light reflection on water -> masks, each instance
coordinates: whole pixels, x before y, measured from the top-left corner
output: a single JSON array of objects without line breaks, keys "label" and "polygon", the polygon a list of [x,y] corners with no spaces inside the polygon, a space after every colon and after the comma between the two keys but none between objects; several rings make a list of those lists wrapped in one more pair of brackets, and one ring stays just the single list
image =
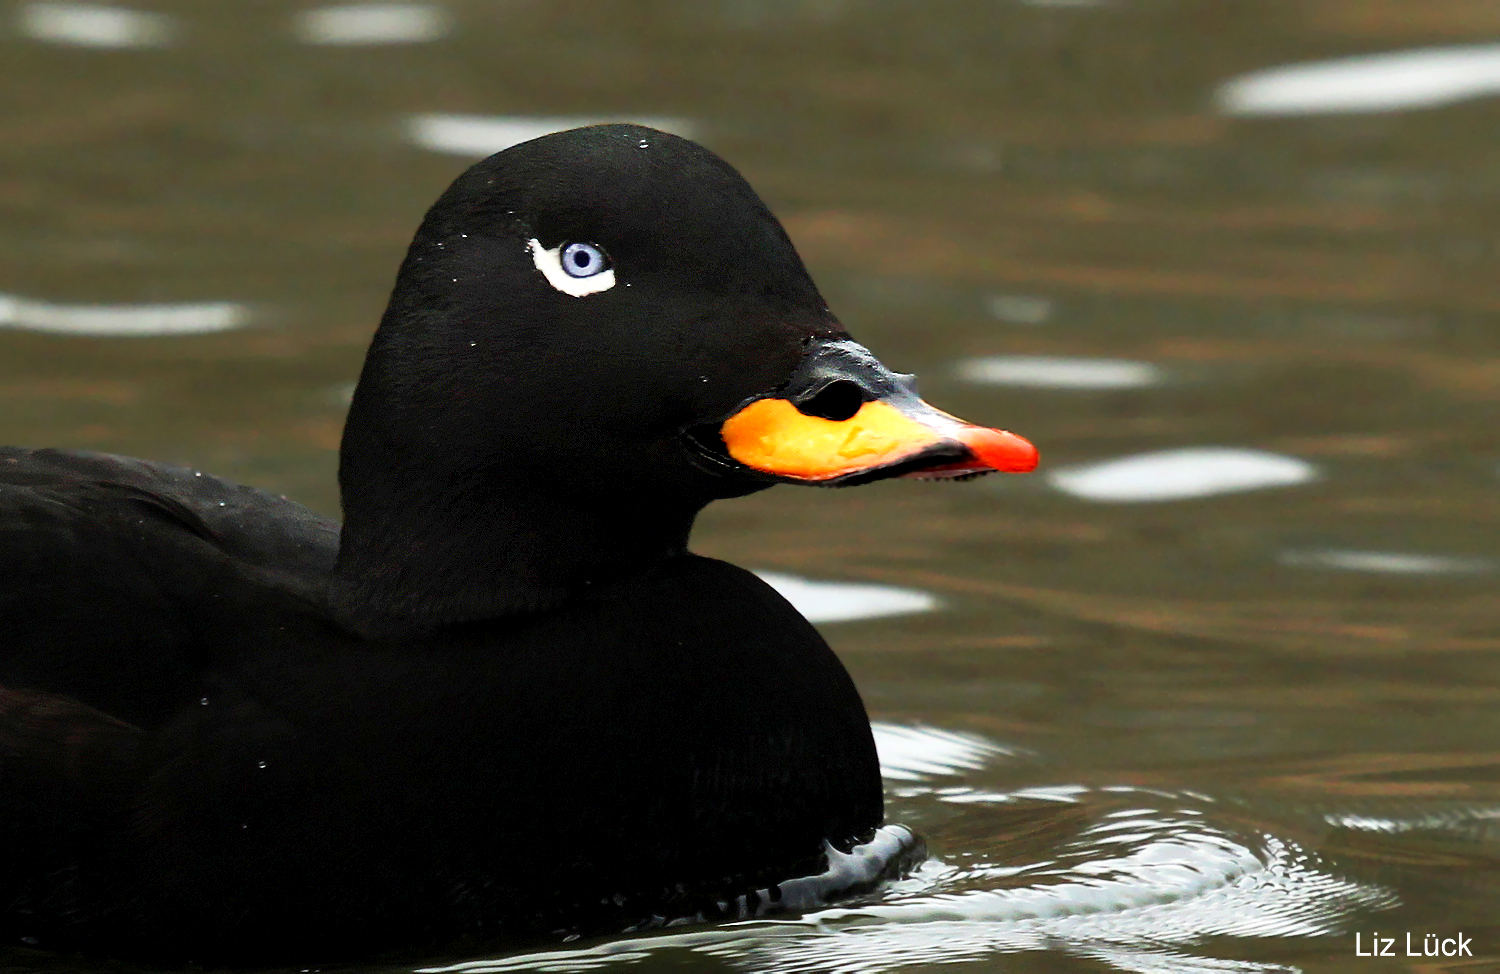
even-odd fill
[{"label": "light reflection on water", "polygon": [[1382,814],[1378,810],[1363,811],[1325,812],[1322,817],[1330,825],[1353,830],[1394,835],[1421,832],[1431,833],[1447,838],[1466,838],[1495,845],[1500,843],[1500,805],[1434,809],[1408,808]]},{"label": "light reflection on water", "polygon": [[633,116],[526,117],[481,116],[450,114],[424,114],[408,119],[404,124],[406,138],[420,147],[441,153],[481,158],[523,142],[554,132],[582,126],[612,122],[633,122],[690,138],[694,137],[694,124],[682,119]]},{"label": "light reflection on water", "polygon": [[1148,387],[1164,381],[1165,375],[1161,369],[1151,363],[1122,360],[1072,358],[1057,356],[988,356],[968,360],[958,364],[954,370],[961,379],[978,384],[1078,390],[1112,390]]},{"label": "light reflection on water", "polygon": [[1299,567],[1311,567],[1358,572],[1403,575],[1418,575],[1473,574],[1493,571],[1496,565],[1489,559],[1413,553],[1327,549],[1285,552],[1277,559],[1283,564]]},{"label": "light reflection on water", "polygon": [[939,600],[931,594],[913,589],[878,584],[811,580],[783,573],[761,571],[756,574],[775,589],[805,617],[815,623],[829,623],[881,618],[932,611],[940,606]]},{"label": "light reflection on water", "polygon": [[1003,322],[1019,325],[1032,326],[1045,324],[1052,316],[1054,311],[1053,302],[1044,296],[1009,294],[996,294],[986,299],[985,306],[990,315]]},{"label": "light reflection on water", "polygon": [[1463,47],[1426,49],[1365,55],[1315,63],[1290,65],[1258,71],[1225,83],[1215,94],[1219,108],[1227,114],[1245,116],[1284,116],[1373,113],[1437,107],[1469,99],[1500,95],[1500,45],[1476,45]]},{"label": "light reflection on water", "polygon": [[1316,467],[1300,459],[1259,450],[1225,447],[1198,447],[1155,452],[1054,470],[1047,474],[1047,481],[1062,492],[1086,500],[1117,503],[1155,502],[1191,499],[1277,487],[1287,487],[1309,482],[1317,477]]},{"label": "light reflection on water", "polygon": [[17,25],[22,35],[41,42],[89,48],[122,49],[159,47],[171,43],[177,32],[171,17],[114,6],[59,2],[36,2],[23,5],[18,12]]},{"label": "light reflection on water", "polygon": [[249,320],[248,308],[232,302],[207,302],[170,304],[70,305],[0,294],[0,327],[67,335],[140,338],[220,332],[244,326]]},{"label": "light reflection on water", "polygon": [[331,6],[300,12],[293,22],[294,32],[299,39],[310,44],[345,46],[420,43],[436,41],[450,30],[450,16],[441,8],[428,4],[406,3],[369,3]]}]

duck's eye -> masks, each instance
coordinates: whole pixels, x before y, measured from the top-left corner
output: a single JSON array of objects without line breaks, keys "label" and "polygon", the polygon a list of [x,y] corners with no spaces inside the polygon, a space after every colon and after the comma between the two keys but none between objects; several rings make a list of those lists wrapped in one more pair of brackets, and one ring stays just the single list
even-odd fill
[{"label": "duck's eye", "polygon": [[563,269],[571,276],[577,278],[588,278],[607,270],[607,260],[600,248],[588,243],[569,243],[562,248],[561,255]]},{"label": "duck's eye", "polygon": [[566,243],[550,249],[545,248],[533,237],[527,242],[535,265],[553,288],[560,292],[576,297],[581,297],[612,288],[615,283],[615,272],[603,250],[594,244],[580,242]]}]

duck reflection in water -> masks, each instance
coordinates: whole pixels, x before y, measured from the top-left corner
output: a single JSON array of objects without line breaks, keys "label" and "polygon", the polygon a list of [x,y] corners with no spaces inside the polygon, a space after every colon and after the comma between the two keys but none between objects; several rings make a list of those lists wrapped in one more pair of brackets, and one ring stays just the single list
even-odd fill
[{"label": "duck reflection in water", "polygon": [[883,825],[881,778],[869,723],[852,681],[817,631],[751,572],[688,552],[689,528],[705,504],[783,483],[847,486],[893,477],[952,478],[1035,467],[1036,449],[1017,436],[964,423],[925,404],[831,315],[779,223],[733,168],[697,144],[646,128],[613,124],[555,134],[506,150],[464,172],[428,212],[407,254],[354,395],[341,449],[342,526],[278,497],[190,470],[120,456],[11,448],[0,452],[0,632],[0,834],[9,857],[0,877],[5,935],[45,947],[195,961],[312,960],[502,938],[594,931],[811,905],[873,884],[922,856],[912,832]]}]

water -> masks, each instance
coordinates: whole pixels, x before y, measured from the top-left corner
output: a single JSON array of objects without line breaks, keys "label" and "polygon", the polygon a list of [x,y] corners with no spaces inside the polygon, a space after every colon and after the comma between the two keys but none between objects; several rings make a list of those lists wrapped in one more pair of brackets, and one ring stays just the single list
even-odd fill
[{"label": "water", "polygon": [[[850,971],[1365,971],[1411,969],[1418,959],[1356,957],[1356,937],[1466,934],[1480,968],[1500,960],[1500,629],[1493,595],[1500,555],[1500,337],[1500,160],[1491,5],[1460,0],[879,2],[694,0],[572,6],[523,1],[357,5],[154,3],[147,9],[13,2],[1,22],[0,441],[102,449],[180,461],[335,511],[334,452],[351,381],[411,230],[466,158],[571,119],[642,118],[694,135],[738,165],[782,217],[837,314],[893,368],[920,374],[926,397],[959,416],[1023,432],[1043,449],[1042,474],[958,484],[890,483],[837,492],[784,488],[710,509],[696,534],[697,549],[771,574],[821,625],[858,680],[881,734],[891,818],[922,830],[936,858],[909,879],[874,896],[809,916],[634,935],[503,957],[432,957],[430,969]],[[57,969],[58,962],[14,955],[10,967]]]}]

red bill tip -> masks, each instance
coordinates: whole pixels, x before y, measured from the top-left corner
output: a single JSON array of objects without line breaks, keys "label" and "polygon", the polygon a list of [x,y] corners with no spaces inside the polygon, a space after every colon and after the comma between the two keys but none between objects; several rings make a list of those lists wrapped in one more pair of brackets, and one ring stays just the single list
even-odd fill
[{"label": "red bill tip", "polygon": [[1005,431],[975,426],[965,426],[953,434],[977,459],[992,469],[1003,472],[1021,473],[1033,471],[1039,463],[1039,452],[1035,446],[1021,436]]}]

